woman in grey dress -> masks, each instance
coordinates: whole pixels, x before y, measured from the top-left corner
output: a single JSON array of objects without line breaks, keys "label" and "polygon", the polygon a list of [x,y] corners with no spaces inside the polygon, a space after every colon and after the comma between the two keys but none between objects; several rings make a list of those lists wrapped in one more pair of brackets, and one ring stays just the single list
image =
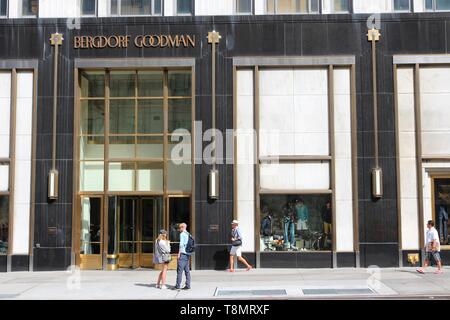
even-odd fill
[{"label": "woman in grey dress", "polygon": [[157,283],[155,287],[162,289],[167,289],[166,282],[166,277],[168,268],[171,258],[170,251],[171,253],[170,243],[167,237],[167,230],[161,230],[158,237],[155,242],[155,245],[153,257],[153,263],[156,265],[162,265],[162,269],[159,274]]}]

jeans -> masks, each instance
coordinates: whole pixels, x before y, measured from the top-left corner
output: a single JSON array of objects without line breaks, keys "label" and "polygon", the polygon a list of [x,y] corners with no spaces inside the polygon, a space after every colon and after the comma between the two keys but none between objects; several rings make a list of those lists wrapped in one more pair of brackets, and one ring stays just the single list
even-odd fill
[{"label": "jeans", "polygon": [[290,246],[295,246],[295,226],[294,222],[290,221],[286,221],[285,223],[284,221],[284,232],[285,246],[286,244],[286,247],[289,242]]},{"label": "jeans", "polygon": [[447,223],[448,225],[448,220],[445,220],[440,217],[439,218],[439,233],[442,241],[447,241],[448,235],[448,228]]},{"label": "jeans", "polygon": [[181,254],[177,264],[177,271],[176,288],[181,288],[182,276],[184,271],[186,278],[186,287],[190,288],[191,286],[190,268],[189,264],[190,260],[190,256],[185,254]]}]

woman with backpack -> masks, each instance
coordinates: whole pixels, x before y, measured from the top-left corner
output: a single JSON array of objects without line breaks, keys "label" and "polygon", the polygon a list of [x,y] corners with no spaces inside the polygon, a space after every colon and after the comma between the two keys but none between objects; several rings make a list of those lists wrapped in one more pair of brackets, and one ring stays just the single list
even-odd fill
[{"label": "woman with backpack", "polygon": [[167,289],[166,284],[165,286],[168,266],[172,258],[171,253],[170,243],[167,237],[167,230],[160,230],[159,235],[155,242],[155,245],[153,259],[153,263],[156,265],[161,265],[162,269],[158,277],[156,288],[163,289]]}]

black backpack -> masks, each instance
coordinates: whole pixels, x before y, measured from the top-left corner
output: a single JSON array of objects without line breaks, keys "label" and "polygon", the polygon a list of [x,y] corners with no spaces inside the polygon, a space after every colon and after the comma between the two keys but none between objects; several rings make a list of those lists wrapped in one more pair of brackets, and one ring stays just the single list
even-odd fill
[{"label": "black backpack", "polygon": [[186,250],[186,253],[193,253],[195,249],[195,241],[191,234],[189,232],[188,242],[187,242],[185,250]]}]

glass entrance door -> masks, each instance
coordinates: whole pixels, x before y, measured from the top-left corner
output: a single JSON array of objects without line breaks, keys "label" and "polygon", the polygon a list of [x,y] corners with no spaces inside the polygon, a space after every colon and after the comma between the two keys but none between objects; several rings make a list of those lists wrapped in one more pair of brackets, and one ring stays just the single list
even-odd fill
[{"label": "glass entrance door", "polygon": [[103,208],[102,197],[81,197],[81,206],[79,223],[80,225],[79,247],[80,269],[102,269],[102,250],[103,236],[102,238],[103,222],[102,216]]},{"label": "glass entrance door", "polygon": [[137,211],[138,207],[137,199],[133,198],[119,198],[118,204],[119,208],[118,230],[119,236],[119,267],[130,268],[134,268],[138,267],[138,260],[136,259],[137,247]]},{"label": "glass entrance door", "polygon": [[117,223],[116,230],[118,237],[118,241],[117,249],[119,256],[119,267],[126,268],[153,267],[153,253],[154,241],[158,232],[163,227],[163,218],[162,197],[118,197],[116,204]]}]

